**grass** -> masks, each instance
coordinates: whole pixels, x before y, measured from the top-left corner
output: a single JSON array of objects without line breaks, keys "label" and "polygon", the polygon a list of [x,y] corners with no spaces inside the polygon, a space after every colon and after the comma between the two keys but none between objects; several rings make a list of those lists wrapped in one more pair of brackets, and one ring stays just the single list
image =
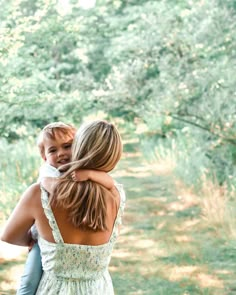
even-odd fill
[{"label": "grass", "polygon": [[[209,204],[204,203],[201,199],[173,177],[170,170],[161,161],[160,166],[147,163],[136,150],[126,154],[113,175],[119,182],[123,183],[126,191],[127,199],[126,210],[121,235],[114,249],[113,255],[110,266],[110,270],[116,295],[231,295],[236,294],[236,243],[234,239],[224,235],[208,221],[213,219],[205,213],[213,211],[205,210]],[[18,279],[12,270],[17,267],[23,269],[24,255],[17,260],[11,261],[3,258],[0,267],[0,294],[14,294],[15,290],[13,285]],[[211,191],[210,195],[215,192]]]},{"label": "grass", "polygon": [[2,295],[6,295],[15,294],[16,292],[16,285],[23,270],[23,265],[25,260],[25,256],[20,255],[16,258],[12,259],[6,258],[8,259],[1,258],[0,261],[0,294]]},{"label": "grass", "polygon": [[[203,219],[203,212],[214,214],[209,210],[205,210],[201,199],[174,179],[170,172],[170,162],[166,168],[162,161],[159,168],[146,163],[138,156],[123,161],[120,170],[124,172],[125,166],[129,167],[118,180],[125,184],[128,199],[123,231],[115,250],[111,264],[111,270],[116,294],[150,294],[181,295],[194,294],[222,295],[235,294],[236,263],[235,258],[236,253],[234,240],[226,239],[230,236],[221,237],[210,221],[211,215],[206,223],[206,213]],[[217,192],[211,191],[211,195]]]}]

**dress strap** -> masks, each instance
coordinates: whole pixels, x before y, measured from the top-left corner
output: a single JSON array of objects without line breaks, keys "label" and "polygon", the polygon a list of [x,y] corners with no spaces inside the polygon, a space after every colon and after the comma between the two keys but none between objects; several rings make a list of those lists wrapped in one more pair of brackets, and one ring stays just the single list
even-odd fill
[{"label": "dress strap", "polygon": [[116,218],[114,224],[111,236],[109,241],[112,242],[114,242],[117,238],[119,234],[119,227],[122,223],[122,219],[124,212],[126,200],[125,190],[124,192],[123,185],[121,184],[115,183],[115,185],[119,193],[120,197],[120,202]]},{"label": "dress strap", "polygon": [[49,222],[50,228],[51,226],[53,236],[56,243],[64,243],[64,242],[59,229],[53,213],[51,207],[49,203],[49,196],[48,192],[44,189],[42,185],[40,183],[41,193],[41,198],[42,206],[44,210],[46,216]]},{"label": "dress strap", "polygon": [[124,213],[125,205],[126,201],[126,197],[125,192],[123,188],[123,185],[118,183],[115,183],[115,185],[119,193],[120,197],[120,203],[116,219],[115,223],[118,225],[121,225],[122,223],[122,217]]}]

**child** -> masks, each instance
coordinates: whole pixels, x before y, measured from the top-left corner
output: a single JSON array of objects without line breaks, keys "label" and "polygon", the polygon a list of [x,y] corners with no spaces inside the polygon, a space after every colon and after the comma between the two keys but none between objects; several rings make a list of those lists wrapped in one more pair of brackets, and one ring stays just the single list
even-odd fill
[{"label": "child", "polygon": [[[43,177],[59,177],[62,173],[57,169],[65,164],[69,163],[71,159],[71,147],[76,131],[76,130],[73,126],[65,124],[61,122],[55,122],[45,126],[38,137],[38,145],[41,157],[45,161],[40,169],[38,181],[40,183]],[[30,295],[35,294],[36,291],[43,272],[39,247],[37,243],[37,231],[34,224],[31,229],[31,236],[36,241],[29,252],[26,262],[24,272],[21,278],[20,286],[17,292],[17,295]],[[114,185],[112,178],[104,172],[92,170],[78,170],[72,177],[79,181],[84,181],[90,179],[103,185],[108,189],[112,189]]]}]

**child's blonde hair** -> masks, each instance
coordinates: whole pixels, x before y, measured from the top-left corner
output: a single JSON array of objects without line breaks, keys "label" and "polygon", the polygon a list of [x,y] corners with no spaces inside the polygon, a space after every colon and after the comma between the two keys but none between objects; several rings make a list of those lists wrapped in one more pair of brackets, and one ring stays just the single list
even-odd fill
[{"label": "child's blonde hair", "polygon": [[122,144],[120,135],[114,125],[104,121],[98,120],[81,126],[76,135],[72,147],[72,162],[69,164],[70,168],[61,178],[51,199],[51,204],[62,207],[69,210],[69,219],[75,227],[80,227],[89,230],[99,231],[107,229],[106,222],[106,202],[107,190],[102,186],[97,183],[90,181],[78,182],[74,182],[70,176],[73,171],[77,169],[93,169],[107,172],[112,170],[116,165],[120,159],[122,152]]},{"label": "child's blonde hair", "polygon": [[45,139],[48,139],[55,140],[57,135],[65,136],[71,138],[73,141],[76,132],[76,128],[71,125],[63,123],[64,122],[54,122],[45,126],[41,131],[38,137],[37,142],[37,143],[40,153],[41,156],[44,160],[45,156],[45,150],[44,145]]}]

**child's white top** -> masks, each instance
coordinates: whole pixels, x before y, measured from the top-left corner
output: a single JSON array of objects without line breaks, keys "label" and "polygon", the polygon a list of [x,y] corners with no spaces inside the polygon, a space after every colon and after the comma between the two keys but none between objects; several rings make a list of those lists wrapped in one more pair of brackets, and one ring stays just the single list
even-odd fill
[{"label": "child's white top", "polygon": [[37,182],[40,183],[40,181],[41,181],[43,177],[59,177],[61,174],[56,168],[47,163],[44,163],[40,168],[39,172],[39,176]]},{"label": "child's white top", "polygon": [[[40,168],[39,172],[39,176],[37,182],[40,183],[43,177],[59,177],[61,174],[56,168],[47,163],[44,163]],[[36,240],[38,239],[38,233],[35,224],[31,227],[31,234],[33,239]]]}]

